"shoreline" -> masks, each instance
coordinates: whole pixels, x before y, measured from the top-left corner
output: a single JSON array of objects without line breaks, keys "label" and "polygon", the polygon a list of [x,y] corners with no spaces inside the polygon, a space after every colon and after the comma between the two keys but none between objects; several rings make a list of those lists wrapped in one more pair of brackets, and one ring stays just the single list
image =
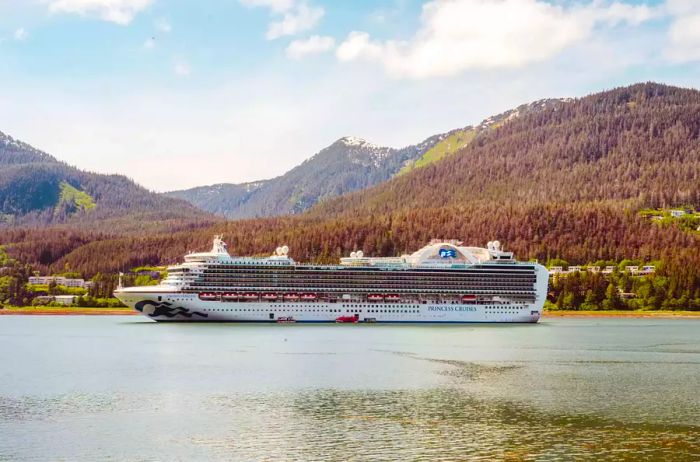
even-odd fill
[{"label": "shoreline", "polygon": [[140,314],[130,308],[110,308],[88,307],[10,307],[8,308],[0,309],[0,316],[7,315],[31,316],[35,315],[62,316],[89,315],[97,316],[110,315],[122,315],[127,316],[136,315]]},{"label": "shoreline", "polygon": [[564,317],[577,318],[600,317],[633,318],[700,318],[700,311],[681,311],[661,310],[657,311],[635,310],[614,310],[606,311],[602,310],[598,311],[556,310],[558,311],[543,311],[542,318],[553,317]]},{"label": "shoreline", "polygon": [[[131,316],[140,314],[128,307],[120,308],[74,307],[7,307],[0,310],[0,316],[7,315],[23,315],[30,316],[34,315],[67,316],[85,315],[92,316],[116,315]],[[564,317],[573,318],[612,317],[619,318],[700,318],[700,311],[625,311],[621,310],[607,311],[588,311],[562,310],[560,311],[543,311],[542,318]]]}]

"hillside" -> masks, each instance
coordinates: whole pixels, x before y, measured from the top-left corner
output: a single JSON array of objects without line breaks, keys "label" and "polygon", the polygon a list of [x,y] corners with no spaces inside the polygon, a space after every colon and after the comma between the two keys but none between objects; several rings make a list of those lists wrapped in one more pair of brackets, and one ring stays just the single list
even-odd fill
[{"label": "hillside", "polygon": [[170,197],[183,199],[204,210],[230,218],[243,218],[299,214],[320,202],[351,192],[365,189],[384,182],[394,177],[431,164],[462,149],[482,133],[499,126],[507,120],[561,105],[564,100],[548,99],[526,104],[487,119],[476,126],[470,126],[431,136],[419,143],[402,148],[394,148],[378,146],[356,137],[343,137],[288,172],[276,178],[243,184],[219,184],[165,193]]},{"label": "hillside", "polygon": [[354,137],[341,138],[283,175],[272,179],[243,184],[221,184],[165,193],[169,196],[186,200],[202,209],[231,218],[260,217],[300,213],[322,200],[369,187],[389,179],[408,162],[419,157],[441,139],[439,135],[430,138],[419,144],[400,149],[378,146]]},{"label": "hillside", "polygon": [[34,162],[56,162],[55,158],[27,144],[13,138],[0,131],[0,167],[14,164],[18,164]]},{"label": "hillside", "polygon": [[607,202],[628,208],[651,207],[669,207],[700,204],[700,92],[654,84],[640,84],[566,102],[511,119],[492,130],[484,131],[455,155],[368,190],[345,196],[340,200],[329,200],[310,211],[315,216],[355,216],[359,214],[390,213],[398,210],[474,204],[492,204],[494,208],[512,205],[562,204]]},{"label": "hillside", "polygon": [[471,244],[483,245],[487,240],[498,239],[521,259],[535,258],[544,261],[560,257],[573,264],[630,258],[643,261],[660,260],[658,285],[672,298],[700,298],[700,233],[683,229],[674,222],[656,223],[636,212],[645,207],[699,206],[700,192],[700,92],[654,84],[641,84],[550,105],[505,119],[474,137],[464,148],[369,189],[326,201],[300,215],[229,222],[183,232],[137,236],[103,236],[74,231],[57,233],[20,230],[0,236],[10,255],[49,271],[70,267],[87,275],[128,269],[137,265],[174,262],[189,250],[207,248],[212,234],[223,233],[235,254],[265,254],[281,244],[289,245],[294,259],[327,262],[360,248],[368,255],[393,255],[416,249],[433,237],[458,238]]},{"label": "hillside", "polygon": [[167,227],[171,224],[186,225],[187,221],[198,220],[213,222],[211,218],[188,203],[150,192],[124,176],[99,174],[82,171],[59,161],[27,144],[0,133],[0,225],[27,226],[56,224],[75,225],[90,224],[92,228],[100,228],[111,231],[148,227],[157,228]]}]

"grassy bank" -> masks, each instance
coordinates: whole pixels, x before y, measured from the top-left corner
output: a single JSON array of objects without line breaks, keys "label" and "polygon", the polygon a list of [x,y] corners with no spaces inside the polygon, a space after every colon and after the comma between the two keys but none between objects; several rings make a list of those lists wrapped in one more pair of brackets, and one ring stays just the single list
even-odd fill
[{"label": "grassy bank", "polygon": [[588,311],[568,310],[546,310],[542,313],[544,317],[628,317],[635,318],[658,317],[671,318],[693,317],[700,318],[700,311],[682,311],[660,310],[651,311],[647,310],[592,310]]},{"label": "grassy bank", "polygon": [[125,307],[110,308],[90,307],[6,307],[0,310],[0,316],[5,315],[132,315],[137,314],[133,309]]}]

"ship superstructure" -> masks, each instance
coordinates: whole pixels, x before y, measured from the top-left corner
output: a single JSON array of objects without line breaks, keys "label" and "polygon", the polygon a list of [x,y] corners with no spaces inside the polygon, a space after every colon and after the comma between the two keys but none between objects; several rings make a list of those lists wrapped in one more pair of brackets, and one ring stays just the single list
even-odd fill
[{"label": "ship superstructure", "polygon": [[118,288],[114,293],[121,301],[155,321],[308,322],[443,322],[447,323],[486,322],[538,322],[547,292],[548,271],[537,263],[516,262],[512,253],[502,250],[499,241],[489,242],[486,248],[464,246],[458,240],[434,241],[416,252],[398,257],[365,257],[362,251],[353,252],[336,265],[299,264],[289,257],[287,246],[280,247],[269,257],[232,257],[221,237],[216,235],[211,251],[187,254],[183,263],[169,267],[167,277],[157,286]]}]

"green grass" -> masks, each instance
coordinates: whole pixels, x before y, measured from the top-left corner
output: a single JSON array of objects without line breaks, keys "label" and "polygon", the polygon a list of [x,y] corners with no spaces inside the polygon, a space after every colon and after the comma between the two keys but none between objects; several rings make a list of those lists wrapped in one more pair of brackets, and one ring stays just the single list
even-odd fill
[{"label": "green grass", "polygon": [[[58,295],[85,295],[88,293],[87,289],[78,287],[69,287],[61,285],[56,285],[56,291]],[[49,289],[49,285],[45,284],[27,284],[26,286],[27,290],[34,293],[39,292],[48,293]]]},{"label": "green grass", "polygon": [[68,183],[64,181],[60,183],[60,192],[59,201],[57,207],[67,204],[74,206],[78,210],[88,211],[95,208],[96,204],[93,198],[87,193],[76,188]]},{"label": "green grass", "polygon": [[455,132],[443,140],[438,143],[429,150],[420,158],[402,168],[397,175],[402,175],[414,169],[424,167],[438,161],[447,156],[456,152],[470,143],[476,137],[476,131],[472,129],[464,129]]}]

